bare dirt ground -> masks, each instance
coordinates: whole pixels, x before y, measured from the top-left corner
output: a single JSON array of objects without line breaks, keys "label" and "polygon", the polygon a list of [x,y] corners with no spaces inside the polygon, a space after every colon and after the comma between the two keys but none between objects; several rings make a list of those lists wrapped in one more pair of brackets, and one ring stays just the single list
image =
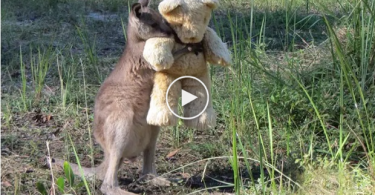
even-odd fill
[{"label": "bare dirt ground", "polygon": [[[68,149],[65,133],[69,133],[72,138],[80,158],[82,166],[91,167],[91,161],[90,154],[87,146],[89,142],[87,134],[81,133],[85,131],[73,127],[76,119],[71,118],[61,119],[59,115],[49,113],[35,112],[29,113],[15,113],[12,117],[11,125],[2,127],[2,148],[1,152],[2,158],[2,191],[6,194],[19,192],[22,194],[28,193],[33,194],[37,194],[35,184],[39,181],[48,183],[51,179],[51,175],[46,162],[46,157],[48,154],[46,142],[48,141],[50,153],[52,158],[70,158],[70,162],[74,162],[74,155]],[[207,132],[195,132],[194,141],[190,142],[181,139],[180,147],[174,147],[171,142],[169,132],[164,130],[161,134],[158,144],[156,163],[158,173],[171,180],[174,186],[168,187],[157,187],[136,181],[139,176],[139,172],[141,169],[141,157],[134,163],[127,161],[123,161],[123,167],[119,174],[120,183],[123,188],[136,193],[155,194],[183,194],[201,189],[214,188],[211,192],[216,191],[222,193],[233,193],[233,187],[223,187],[216,189],[217,187],[224,186],[224,182],[233,183],[233,172],[228,161],[225,157],[211,160],[202,160],[208,157],[215,157],[209,153],[205,153],[203,144],[210,140],[214,142],[219,138],[222,132],[218,131],[214,134],[207,134]],[[94,164],[99,164],[103,156],[99,146],[95,143],[94,152]],[[54,166],[54,176],[63,175],[63,170]],[[99,193],[100,181],[92,182],[96,190],[95,194]],[[245,179],[250,180],[249,174],[245,170],[241,176]],[[218,155],[225,151],[212,151]],[[259,177],[259,173],[253,173],[255,177]],[[76,193],[80,194],[84,193],[78,189]],[[2,125],[6,122],[2,120]]]}]

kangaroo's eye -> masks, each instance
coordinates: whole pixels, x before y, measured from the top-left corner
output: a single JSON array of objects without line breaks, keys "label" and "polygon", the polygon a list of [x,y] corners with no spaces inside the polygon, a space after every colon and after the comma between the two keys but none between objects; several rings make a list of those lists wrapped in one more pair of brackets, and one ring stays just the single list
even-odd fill
[{"label": "kangaroo's eye", "polygon": [[154,23],[150,25],[152,26],[150,27],[154,28],[158,27],[158,24],[156,23]]}]

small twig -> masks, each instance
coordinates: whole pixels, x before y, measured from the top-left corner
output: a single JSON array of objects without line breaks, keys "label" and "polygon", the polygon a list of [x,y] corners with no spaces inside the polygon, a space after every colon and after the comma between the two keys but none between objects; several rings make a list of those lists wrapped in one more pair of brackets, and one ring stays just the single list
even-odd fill
[{"label": "small twig", "polygon": [[201,180],[201,182],[203,182],[207,168],[207,166],[210,162],[210,160],[208,160],[205,165],[202,175]]},{"label": "small twig", "polygon": [[237,76],[236,71],[231,67],[233,66],[229,66],[228,68],[231,73],[237,78],[238,78],[238,74]]},{"label": "small twig", "polygon": [[57,194],[55,193],[55,189],[54,185],[55,185],[53,172],[52,167],[52,162],[51,158],[52,159],[50,155],[49,142],[50,141],[46,141],[46,143],[48,154],[47,160],[50,168],[52,180],[51,190],[51,194],[53,195]]}]

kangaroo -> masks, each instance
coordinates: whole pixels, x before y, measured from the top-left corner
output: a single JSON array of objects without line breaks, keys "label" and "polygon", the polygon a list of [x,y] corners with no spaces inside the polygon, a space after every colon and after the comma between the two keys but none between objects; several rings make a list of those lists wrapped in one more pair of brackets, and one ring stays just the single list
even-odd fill
[{"label": "kangaroo", "polygon": [[[117,174],[124,158],[133,160],[141,153],[143,153],[143,166],[142,175],[152,175],[156,176],[155,162],[154,158],[157,139],[160,130],[158,126],[147,125],[146,118],[150,101],[150,97],[153,85],[153,79],[154,71],[148,63],[143,59],[142,55],[146,39],[153,37],[167,37],[174,36],[173,31],[159,13],[149,7],[149,0],[139,0],[138,3],[133,4],[129,16],[127,28],[127,43],[123,53],[114,69],[106,79],[101,86],[95,100],[94,115],[94,136],[96,140],[104,150],[104,160],[98,167],[92,168],[83,168],[84,174],[87,177],[95,176],[103,181],[100,189],[104,194],[113,195],[123,195],[134,194],[119,188]],[[189,45],[183,49],[175,52],[174,57],[177,58],[189,52],[199,52],[203,50],[200,46]],[[160,178],[154,178],[158,184],[164,185],[168,185],[170,181]],[[74,174],[81,174],[77,165],[71,164]],[[64,161],[55,158],[55,163],[61,166]]]}]

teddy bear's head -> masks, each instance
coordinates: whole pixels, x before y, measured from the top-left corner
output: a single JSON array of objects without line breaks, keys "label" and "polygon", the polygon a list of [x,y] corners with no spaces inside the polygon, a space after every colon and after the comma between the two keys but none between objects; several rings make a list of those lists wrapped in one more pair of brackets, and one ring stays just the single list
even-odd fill
[{"label": "teddy bear's head", "polygon": [[216,9],[219,3],[218,0],[163,0],[159,5],[158,9],[161,14],[168,22],[175,31],[180,40],[185,43],[196,43],[201,42],[203,38],[209,22],[211,18],[211,14],[212,10]]}]

